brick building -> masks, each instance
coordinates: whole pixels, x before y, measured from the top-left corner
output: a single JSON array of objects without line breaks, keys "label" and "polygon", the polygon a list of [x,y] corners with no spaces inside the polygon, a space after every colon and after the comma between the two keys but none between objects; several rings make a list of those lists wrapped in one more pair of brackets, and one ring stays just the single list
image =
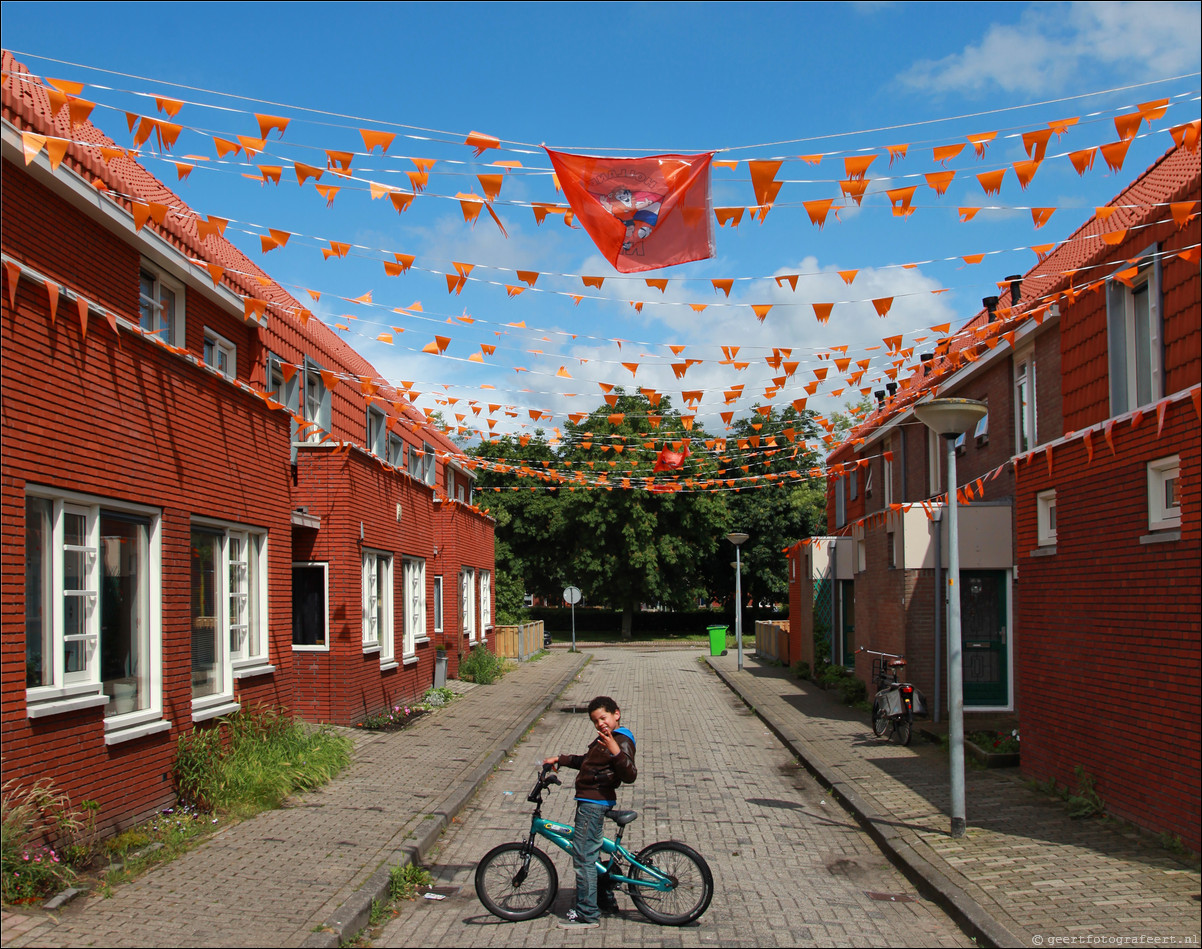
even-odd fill
[{"label": "brick building", "polygon": [[471,504],[471,471],[453,458],[455,446],[365,361],[136,161],[88,122],[73,122],[73,104],[32,77],[5,53],[3,100],[3,510],[2,727],[5,778],[28,782],[48,776],[74,800],[97,799],[105,824],[142,816],[173,799],[171,770],[177,736],[232,711],[262,703],[287,707],[312,720],[350,723],[393,702],[415,698],[434,682],[440,651],[454,676],[460,655],[490,636],[493,523]]},{"label": "brick building", "polygon": [[860,647],[907,656],[909,678],[946,710],[942,576],[949,550],[941,496],[947,487],[944,449],[914,415],[914,404],[933,395],[984,400],[989,415],[957,444],[966,727],[982,713],[1019,715],[1024,775],[1075,786],[1078,766],[1094,778],[1110,812],[1199,846],[1199,716],[1200,608],[1198,494],[1202,303],[1198,265],[1199,154],[1195,127],[1191,143],[1173,148],[1028,273],[1001,281],[1002,292],[956,334],[941,339],[913,373],[878,393],[879,405],[828,458],[828,521],[832,536],[803,542],[790,550],[791,608],[801,650],[812,653],[813,630],[829,628],[832,657],[869,681],[870,665]]}]

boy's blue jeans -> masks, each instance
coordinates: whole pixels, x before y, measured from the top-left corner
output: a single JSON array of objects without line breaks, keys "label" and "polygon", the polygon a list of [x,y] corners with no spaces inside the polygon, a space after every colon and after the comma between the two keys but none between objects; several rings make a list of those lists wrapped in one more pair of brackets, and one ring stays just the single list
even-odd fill
[{"label": "boy's blue jeans", "polygon": [[605,816],[614,806],[608,803],[578,801],[573,839],[574,864],[576,877],[576,913],[584,921],[595,922],[600,916],[597,899],[597,875],[596,864],[601,848]]}]

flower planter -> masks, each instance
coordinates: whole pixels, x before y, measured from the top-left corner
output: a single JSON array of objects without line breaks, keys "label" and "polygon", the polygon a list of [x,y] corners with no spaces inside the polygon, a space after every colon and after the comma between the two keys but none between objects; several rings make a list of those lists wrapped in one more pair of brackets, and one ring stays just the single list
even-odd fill
[{"label": "flower planter", "polygon": [[1020,752],[990,752],[965,738],[965,750],[973,759],[987,768],[1017,767],[1020,762]]}]

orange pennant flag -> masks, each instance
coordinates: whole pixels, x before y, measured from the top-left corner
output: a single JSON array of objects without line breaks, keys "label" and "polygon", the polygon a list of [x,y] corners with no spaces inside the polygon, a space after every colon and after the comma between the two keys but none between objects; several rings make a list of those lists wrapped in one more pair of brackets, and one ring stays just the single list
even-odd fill
[{"label": "orange pennant flag", "polygon": [[963,255],[962,258],[966,264],[972,265],[981,263],[985,255],[983,252],[978,254],[970,255]]},{"label": "orange pennant flag", "polygon": [[995,171],[981,173],[976,176],[986,194],[999,194],[1006,169],[1002,168]]},{"label": "orange pennant flag", "polygon": [[498,196],[502,186],[503,180],[503,174],[476,174],[479,181],[487,201],[494,201]]},{"label": "orange pennant flag", "polygon": [[995,139],[998,133],[994,130],[993,132],[981,133],[967,136],[967,141],[973,145],[978,158],[983,158],[987,145]]},{"label": "orange pennant flag", "polygon": [[668,280],[665,278],[646,278],[645,282],[648,287],[659,289],[661,293],[666,292],[666,288],[668,284]]},{"label": "orange pennant flag", "polygon": [[889,163],[891,167],[895,158],[900,160],[905,158],[908,151],[908,144],[900,144],[902,145],[888,146],[886,148],[890,158]]},{"label": "orange pennant flag", "polygon": [[774,182],[775,176],[782,164],[782,160],[748,160],[748,166],[757,204],[762,206],[770,203],[772,199],[770,195],[771,187]]},{"label": "orange pennant flag", "polygon": [[1170,129],[1170,134],[1178,147],[1184,147],[1191,151],[1197,150],[1202,133],[1202,119],[1197,119],[1191,122],[1175,126]]},{"label": "orange pennant flag", "polygon": [[516,274],[518,278],[530,287],[534,287],[540,273],[536,271],[529,271],[517,270]]},{"label": "orange pennant flag", "polygon": [[1029,157],[1036,162],[1041,162],[1046,153],[1046,148],[1052,132],[1050,125],[1048,128],[1024,133],[1022,137],[1024,147]]},{"label": "orange pennant flag", "polygon": [[[52,326],[55,321],[60,291],[59,285],[48,279],[44,281],[44,285],[47,291],[49,303],[49,321]],[[16,284],[16,279],[10,279],[10,291],[14,291]],[[12,293],[10,292],[10,309],[13,304],[11,299]],[[18,266],[15,273],[19,274],[20,271]]]},{"label": "orange pennant flag", "polygon": [[885,298],[873,299],[872,302],[876,311],[880,317],[885,317],[889,311],[892,305],[894,297],[887,297]]},{"label": "orange pennant flag", "polygon": [[778,287],[782,287],[784,282],[787,281],[790,285],[792,290],[796,291],[796,287],[800,274],[792,274],[774,277]]},{"label": "orange pennant flag", "polygon": [[1039,207],[1041,208],[1032,207],[1031,211],[1034,227],[1038,229],[1045,225],[1055,211],[1056,207]]},{"label": "orange pennant flag", "polygon": [[364,142],[365,150],[370,153],[377,146],[381,147],[382,152],[387,153],[389,147],[395,138],[395,133],[383,132],[365,129],[359,129]]},{"label": "orange pennant flag", "polygon": [[211,263],[206,265],[212,281],[215,288],[219,286],[221,280],[224,274],[224,268],[216,264]]},{"label": "orange pennant flag", "polygon": [[10,309],[15,309],[15,298],[20,277],[22,272],[20,266],[16,263],[12,261],[4,262],[4,267],[8,278]]},{"label": "orange pennant flag", "polygon": [[870,155],[848,157],[844,159],[845,167],[845,173],[849,179],[859,179],[863,178],[868,168],[878,156],[875,153]]},{"label": "orange pennant flag", "polygon": [[324,172],[324,169],[294,161],[294,166],[299,186],[302,186],[309,177],[319,181]]},{"label": "orange pennant flag", "polygon": [[766,317],[767,313],[771,310],[773,305],[769,304],[751,305],[758,320],[762,323]]},{"label": "orange pennant flag", "polygon": [[719,226],[728,226],[737,227],[741,222],[745,209],[744,207],[728,208],[715,208],[714,211],[717,222]]},{"label": "orange pennant flag", "polygon": [[76,302],[81,324],[81,335],[86,340],[88,316],[90,305],[82,296],[78,296]]},{"label": "orange pennant flag", "polygon": [[738,165],[738,160],[723,160],[715,159],[711,162],[712,166],[726,168],[732,170],[736,170]]},{"label": "orange pennant flag", "polygon": [[414,194],[398,191],[389,191],[389,198],[398,213],[402,213],[408,208],[414,197]]},{"label": "orange pennant flag", "polygon": [[733,278],[725,278],[719,279],[715,278],[710,280],[715,290],[724,290],[725,295],[728,299],[733,285]]},{"label": "orange pennant flag", "polygon": [[1069,153],[1069,157],[1073,166],[1080,176],[1083,176],[1086,171],[1092,168],[1094,159],[1097,152],[1097,146]]},{"label": "orange pennant flag", "polygon": [[854,179],[840,181],[840,187],[843,194],[855,201],[857,205],[861,205],[869,180],[867,179]]},{"label": "orange pennant flag", "polygon": [[1021,189],[1025,190],[1037,171],[1041,160],[1037,160],[1021,161],[1013,163],[1014,170],[1020,184]]},{"label": "orange pennant flag", "polygon": [[957,209],[961,222],[967,222],[973,219],[981,209],[978,207],[961,207]]},{"label": "orange pennant flag", "polygon": [[605,278],[592,276],[582,276],[581,277],[583,285],[586,287],[602,288]]},{"label": "orange pennant flag", "polygon": [[940,196],[946,193],[956,174],[954,170],[930,173],[925,173],[925,179],[928,185]]},{"label": "orange pennant flag", "polygon": [[274,116],[258,114],[256,112],[255,117],[258,123],[260,130],[260,138],[265,140],[271,130],[278,130],[282,139],[285,130],[290,119]]},{"label": "orange pennant flag", "polygon": [[1175,202],[1170,204],[1171,214],[1179,229],[1183,227],[1194,216],[1193,209],[1198,202],[1194,200],[1189,201]]},{"label": "orange pennant flag", "polygon": [[1143,116],[1140,112],[1136,112],[1115,116],[1114,119],[1115,128],[1120,140],[1126,141],[1134,137],[1138,131],[1140,125],[1143,120]]},{"label": "orange pennant flag", "polygon": [[495,149],[499,148],[500,142],[497,137],[483,133],[472,131],[465,140],[464,144],[474,148],[474,155],[478,157],[486,150],[491,148]]},{"label": "orange pennant flag", "polygon": [[1107,244],[1112,246],[1116,246],[1122,243],[1126,237],[1128,229],[1124,228],[1115,231],[1103,233],[1101,236],[1103,241]]},{"label": "orange pennant flag", "polygon": [[823,199],[821,200],[805,201],[803,204],[809,216],[811,223],[816,225],[822,230],[827,216],[831,208],[834,199]]},{"label": "orange pennant flag", "polygon": [[911,186],[895,189],[887,189],[886,193],[892,205],[895,215],[910,209],[912,199],[917,186]]},{"label": "orange pennant flag", "polygon": [[858,269],[838,271],[839,276],[844,280],[845,284],[850,286],[855,279],[858,273]]},{"label": "orange pennant flag", "polygon": [[45,145],[48,138],[44,136],[29,132],[22,132],[21,134],[23,151],[25,162],[27,166],[35,159]]},{"label": "orange pennant flag", "polygon": [[338,186],[315,184],[315,188],[327,201],[327,207],[332,206],[334,200],[340,189]]},{"label": "orange pennant flag", "polygon": [[1107,165],[1112,171],[1117,172],[1121,169],[1131,142],[1131,138],[1121,141],[1100,146],[1100,150]]},{"label": "orange pennant flag", "polygon": [[963,142],[957,144],[935,147],[933,150],[933,159],[937,162],[946,162],[958,156],[965,146]]}]

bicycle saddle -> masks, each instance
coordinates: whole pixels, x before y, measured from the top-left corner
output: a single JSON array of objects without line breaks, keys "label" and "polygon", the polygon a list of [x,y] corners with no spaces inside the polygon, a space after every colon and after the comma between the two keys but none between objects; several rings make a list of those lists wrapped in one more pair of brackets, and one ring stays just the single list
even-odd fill
[{"label": "bicycle saddle", "polygon": [[623,828],[627,825],[637,819],[638,813],[632,810],[610,810],[606,816]]}]

